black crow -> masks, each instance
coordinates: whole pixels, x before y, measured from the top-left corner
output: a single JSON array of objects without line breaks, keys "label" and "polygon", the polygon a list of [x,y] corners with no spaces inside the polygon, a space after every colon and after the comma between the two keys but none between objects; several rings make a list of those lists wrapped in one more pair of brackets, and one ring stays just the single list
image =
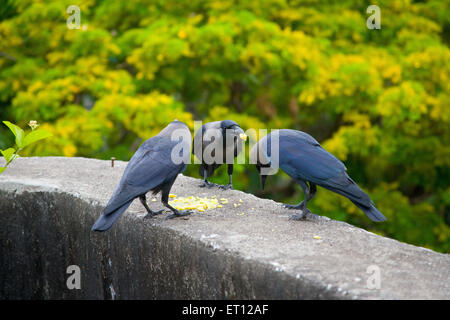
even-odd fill
[{"label": "black crow", "polygon": [[204,180],[200,187],[212,187],[216,184],[207,181],[207,178],[212,176],[215,170],[225,163],[228,165],[229,184],[218,186],[224,189],[232,189],[232,178],[234,158],[238,156],[242,150],[241,140],[246,141],[247,137],[244,132],[237,123],[231,120],[218,121],[206,123],[199,129],[194,138],[192,153],[202,162],[199,168],[199,174]]},{"label": "black crow", "polygon": [[160,191],[162,192],[161,200],[164,206],[170,209],[173,213],[169,218],[190,214],[190,211],[186,211],[180,212],[168,204],[169,192],[179,173],[184,171],[190,158],[191,140],[191,134],[187,126],[181,122],[176,120],[172,122],[157,135],[144,142],[138,149],[130,160],[125,169],[122,177],[115,191],[101,215],[92,228],[93,231],[104,231],[108,230],[130,205],[135,198],[139,198],[147,211],[146,218],[162,213],[165,210],[153,211],[148,207],[146,201],[146,193],[152,191],[154,195]]},{"label": "black crow", "polygon": [[[305,200],[297,205],[284,205],[284,207],[291,209],[298,209],[302,210],[302,215],[293,215],[291,218],[295,220],[301,219],[307,214],[312,214],[307,208],[307,202],[313,198],[316,192],[316,184],[348,198],[369,217],[372,221],[385,221],[386,219],[381,212],[377,210],[370,198],[347,174],[345,165],[333,155],[321,147],[319,143],[312,137],[304,132],[287,129],[273,131],[273,132],[259,140],[257,144],[255,144],[250,152],[250,157],[251,163],[256,164],[257,169],[260,174],[262,187],[264,190],[265,181],[269,172],[262,170],[268,170],[272,165],[272,170],[277,164],[272,162],[278,162],[278,166],[301,186],[305,195]],[[271,144],[275,144],[278,139],[278,158],[272,156],[272,151],[276,152],[277,146]],[[308,189],[307,181],[310,184]]]}]

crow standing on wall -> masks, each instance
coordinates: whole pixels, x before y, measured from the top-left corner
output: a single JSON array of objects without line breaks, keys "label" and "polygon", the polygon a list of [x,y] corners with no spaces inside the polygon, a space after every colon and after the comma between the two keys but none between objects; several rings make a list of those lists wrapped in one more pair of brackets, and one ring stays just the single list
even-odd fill
[{"label": "crow standing on wall", "polygon": [[[262,169],[270,167],[273,159],[271,152],[272,148],[271,144],[276,142],[278,135],[279,163],[279,167],[299,184],[303,189],[306,199],[297,205],[284,205],[286,208],[303,210],[301,215],[293,215],[291,218],[295,220],[301,219],[307,214],[311,213],[307,208],[308,201],[312,199],[316,192],[316,184],[348,198],[369,217],[373,221],[383,221],[387,220],[375,206],[367,194],[361,190],[357,184],[348,176],[345,165],[330,153],[321,147],[319,143],[312,137],[304,132],[287,129],[281,129],[271,133],[260,140],[255,145],[250,152],[251,163],[255,163],[257,169],[260,174],[262,187],[263,189],[267,175],[262,173]],[[307,181],[310,184],[308,189]]]},{"label": "crow standing on wall", "polygon": [[[218,187],[225,189],[232,189],[232,178],[234,158],[238,156],[242,150],[242,144],[241,140],[246,141],[247,137],[244,132],[237,123],[231,120],[224,120],[222,121],[217,121],[204,124],[194,137],[193,147],[192,152],[196,157],[202,161],[199,170],[199,174],[204,180],[200,187],[212,187],[216,185],[206,180],[207,178],[213,176],[215,170],[227,162],[228,168],[229,183],[226,185]],[[206,158],[210,150],[214,150],[210,155],[219,161],[210,161]],[[232,162],[230,163],[226,161],[227,155],[231,155]],[[223,153],[222,155],[216,154],[215,151]]]},{"label": "crow standing on wall", "polygon": [[[165,210],[153,211],[148,207],[146,200],[146,192],[152,191],[154,195],[160,191],[162,192],[161,200],[164,206],[170,209],[174,213],[169,218],[190,214],[190,211],[186,211],[180,212],[168,204],[168,198],[170,190],[178,175],[185,170],[190,157],[191,141],[192,137],[188,128],[185,124],[176,120],[172,122],[157,135],[149,139],[142,144],[130,160],[114,193],[101,215],[92,227],[92,231],[104,231],[108,230],[130,205],[135,198],[139,198],[148,213],[145,217],[150,217],[161,213]],[[172,154],[175,149],[175,156]],[[181,141],[178,139],[182,136]]]}]

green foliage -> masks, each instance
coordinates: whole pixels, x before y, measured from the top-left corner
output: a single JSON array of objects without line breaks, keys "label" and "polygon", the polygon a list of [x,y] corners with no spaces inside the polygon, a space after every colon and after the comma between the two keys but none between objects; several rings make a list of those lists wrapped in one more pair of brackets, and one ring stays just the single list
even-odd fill
[{"label": "green foliage", "polygon": [[3,121],[3,122],[11,131],[14,134],[15,138],[15,142],[17,147],[19,148],[23,148],[24,146],[24,131],[19,127],[8,121]]},{"label": "green foliage", "polygon": [[51,136],[51,134],[44,130],[35,130],[39,126],[36,121],[30,121],[29,126],[31,127],[32,131],[27,134],[25,134],[24,130],[12,123],[8,121],[2,121],[10,130],[13,134],[15,138],[15,148],[10,148],[3,150],[0,149],[0,152],[6,162],[5,166],[0,168],[0,173],[2,173],[11,162],[18,157],[18,153],[26,147],[33,143]]},{"label": "green foliage", "polygon": [[[17,1],[7,0],[0,10],[0,117],[12,119],[22,127],[27,119],[35,118],[46,123],[41,127],[54,135],[46,144],[31,144],[22,154],[80,156],[128,160],[141,142],[156,133],[175,118],[192,125],[192,119],[207,121],[227,118],[236,120],[243,128],[293,128],[305,131],[316,137],[324,147],[344,161],[351,176],[369,193],[389,221],[382,224],[373,224],[345,198],[320,190],[311,204],[313,211],[350,222],[384,235],[445,252],[450,252],[450,49],[450,11],[448,2],[439,0],[419,1],[318,1],[288,0],[250,1],[157,0],[113,1],[90,0],[81,2],[81,29],[68,30],[66,26],[68,0],[46,2],[29,0]],[[235,166],[234,184],[237,188],[281,201],[298,202],[301,191],[283,174],[269,178],[266,193],[261,193],[255,169],[250,165]],[[366,7],[375,3],[381,8],[381,30],[366,29]],[[0,129],[0,147],[13,143],[8,132]],[[226,182],[225,168],[215,182]],[[187,173],[196,176],[196,166],[189,166]]]}]

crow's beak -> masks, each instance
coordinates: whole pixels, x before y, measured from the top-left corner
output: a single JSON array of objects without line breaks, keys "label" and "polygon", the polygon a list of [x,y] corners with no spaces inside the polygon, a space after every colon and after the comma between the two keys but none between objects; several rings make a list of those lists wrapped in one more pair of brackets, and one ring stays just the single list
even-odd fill
[{"label": "crow's beak", "polygon": [[265,183],[266,181],[267,175],[262,175],[260,176],[261,178],[261,185],[263,191],[265,187]]},{"label": "crow's beak", "polygon": [[247,136],[242,129],[243,128],[237,127],[235,129],[234,127],[234,131],[233,134],[237,137],[238,137],[243,141],[245,142],[247,140]]}]

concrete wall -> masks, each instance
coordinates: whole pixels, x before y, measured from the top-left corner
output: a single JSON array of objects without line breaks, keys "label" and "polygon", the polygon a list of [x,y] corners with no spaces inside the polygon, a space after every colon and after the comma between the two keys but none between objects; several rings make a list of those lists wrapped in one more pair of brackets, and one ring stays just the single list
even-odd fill
[{"label": "concrete wall", "polygon": [[[450,256],[378,236],[350,225],[323,217],[304,221],[288,221],[291,211],[282,208],[280,204],[238,191],[207,190],[197,187],[199,180],[183,176],[177,179],[172,192],[179,196],[197,195],[230,199],[228,206],[196,214],[186,219],[164,220],[164,216],[143,220],[144,209],[137,200],[111,229],[104,233],[93,233],[89,230],[114,190],[126,164],[117,160],[113,169],[109,162],[89,159],[48,157],[50,158],[18,158],[0,177],[0,299],[255,299],[419,299],[450,299]],[[69,265],[78,265],[81,271],[81,289],[68,290],[66,281],[69,276],[65,271]],[[371,289],[373,270],[379,271],[381,287]],[[163,208],[160,203],[149,201],[151,209]],[[235,209],[232,203],[238,203],[241,198],[242,204]]]}]

